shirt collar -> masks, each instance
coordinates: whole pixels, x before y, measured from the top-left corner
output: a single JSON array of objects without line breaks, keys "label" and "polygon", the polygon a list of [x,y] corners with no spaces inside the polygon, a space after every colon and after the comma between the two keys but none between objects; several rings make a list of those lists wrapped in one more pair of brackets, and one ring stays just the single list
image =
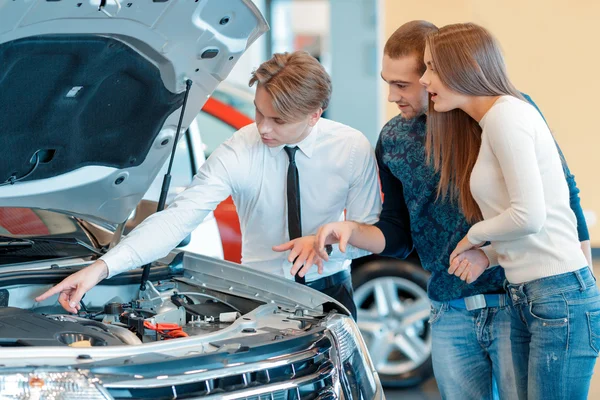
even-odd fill
[{"label": "shirt collar", "polygon": [[269,150],[272,156],[276,156],[282,151],[285,146],[293,147],[298,146],[301,151],[309,158],[311,158],[316,144],[317,136],[319,132],[320,119],[312,129],[308,136],[298,143],[291,145],[284,145],[276,147],[270,147]]}]

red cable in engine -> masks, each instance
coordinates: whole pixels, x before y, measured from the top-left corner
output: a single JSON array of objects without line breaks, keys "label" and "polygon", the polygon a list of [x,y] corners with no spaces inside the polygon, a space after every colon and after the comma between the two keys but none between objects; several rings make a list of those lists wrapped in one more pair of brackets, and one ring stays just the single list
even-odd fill
[{"label": "red cable in engine", "polygon": [[148,321],[144,321],[144,328],[156,331],[160,334],[168,338],[188,337],[188,334],[182,330],[182,327],[177,324],[173,323],[159,323],[155,325]]}]

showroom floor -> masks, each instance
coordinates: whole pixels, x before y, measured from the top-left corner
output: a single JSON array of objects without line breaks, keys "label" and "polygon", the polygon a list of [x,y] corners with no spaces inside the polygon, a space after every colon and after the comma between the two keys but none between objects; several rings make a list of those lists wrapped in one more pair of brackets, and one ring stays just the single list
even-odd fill
[{"label": "showroom floor", "polygon": [[408,390],[385,390],[386,400],[437,400],[441,399],[441,398],[434,379],[430,379],[430,380],[416,388]]}]

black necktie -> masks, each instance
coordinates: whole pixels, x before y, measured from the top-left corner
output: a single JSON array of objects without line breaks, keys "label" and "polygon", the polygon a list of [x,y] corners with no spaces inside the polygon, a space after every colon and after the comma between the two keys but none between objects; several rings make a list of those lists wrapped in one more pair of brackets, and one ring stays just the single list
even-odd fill
[{"label": "black necktie", "polygon": [[[287,195],[288,217],[288,229],[290,241],[302,236],[301,218],[300,197],[299,176],[297,166],[295,160],[296,151],[300,148],[296,147],[284,147],[284,148],[289,158],[290,163],[289,164],[287,174]],[[306,279],[295,274],[295,281],[304,284]]]}]

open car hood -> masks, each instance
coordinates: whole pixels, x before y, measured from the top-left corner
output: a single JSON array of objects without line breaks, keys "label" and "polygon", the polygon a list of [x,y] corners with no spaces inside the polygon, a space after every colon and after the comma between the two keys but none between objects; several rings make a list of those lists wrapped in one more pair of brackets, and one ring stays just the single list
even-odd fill
[{"label": "open car hood", "polygon": [[239,58],[254,41],[268,29],[268,25],[251,0],[212,0],[188,1],[150,0],[126,2],[114,0],[22,0],[18,1],[0,0],[0,135],[4,156],[0,158],[0,206],[41,208],[59,211],[114,225],[127,220],[171,153],[188,79],[192,81],[182,125],[183,131],[189,126],[215,88],[229,73]]}]

